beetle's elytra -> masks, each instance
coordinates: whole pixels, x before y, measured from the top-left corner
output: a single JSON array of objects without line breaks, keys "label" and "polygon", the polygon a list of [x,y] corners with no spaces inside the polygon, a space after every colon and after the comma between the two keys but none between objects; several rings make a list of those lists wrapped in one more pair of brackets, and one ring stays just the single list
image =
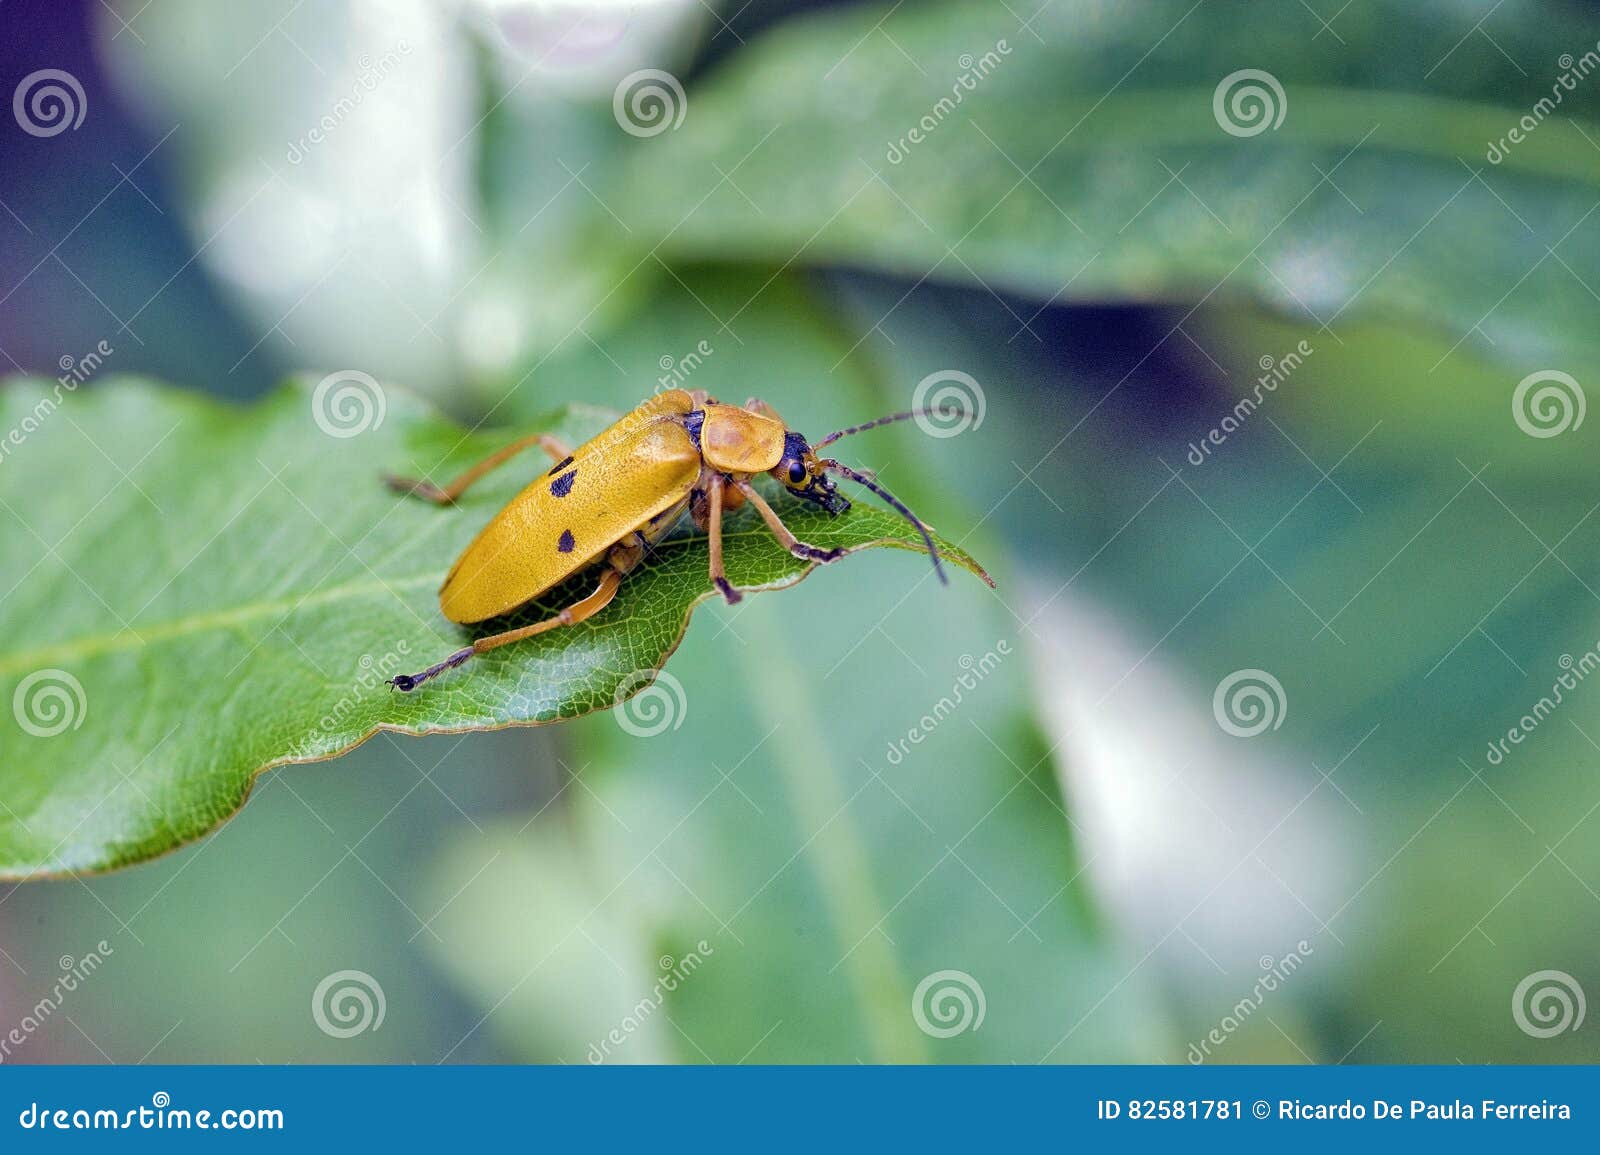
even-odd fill
[{"label": "beetle's elytra", "polygon": [[812,446],[763,402],[752,399],[743,408],[719,403],[701,391],[670,390],[650,398],[575,451],[547,434],[522,438],[476,464],[443,488],[428,482],[387,478],[390,487],[440,505],[453,503],[471,485],[524,449],[538,445],[556,464],[503,508],[457,559],[439,592],[440,608],[449,620],[468,625],[506,614],[593,564],[602,570],[595,591],[541,622],[479,639],[419,673],[397,676],[388,684],[407,692],[480,653],[589,618],[610,603],[623,579],[686,512],[710,538],[710,580],[731,605],[742,598],[724,574],[721,535],[722,514],[751,502],[781,544],[796,557],[826,564],[846,551],[816,548],[797,539],[750,482],[755,475],[768,472],[792,494],[836,516],[851,508],[830,475],[843,476],[870,489],[918,528],[941,581],[946,581],[935,543],[920,519],[872,478],[816,452],[844,436],[917,415],[900,413],[833,433]]}]

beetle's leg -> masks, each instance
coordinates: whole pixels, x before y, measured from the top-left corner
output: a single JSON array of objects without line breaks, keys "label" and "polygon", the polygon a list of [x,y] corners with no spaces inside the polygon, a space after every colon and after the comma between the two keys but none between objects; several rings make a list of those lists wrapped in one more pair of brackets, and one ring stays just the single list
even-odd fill
[{"label": "beetle's leg", "polygon": [[779,516],[752,485],[746,480],[733,479],[733,483],[758,511],[770,530],[785,549],[795,556],[807,560],[823,563],[832,562],[843,556],[846,552],[843,548],[823,549],[799,541],[784,524]]},{"label": "beetle's leg", "polygon": [[435,504],[444,505],[453,503],[473,484],[517,454],[536,444],[558,463],[564,462],[572,453],[562,441],[549,435],[541,434],[523,438],[504,447],[469,468],[446,485],[440,487],[427,480],[415,480],[386,476],[384,480],[389,487],[398,492],[415,496]]},{"label": "beetle's leg", "polygon": [[713,473],[709,480],[707,495],[709,504],[708,517],[708,528],[710,552],[709,564],[711,581],[722,594],[729,605],[736,604],[742,600],[742,594],[737,591],[726,578],[722,547],[722,518],[724,502],[725,478],[721,473]]},{"label": "beetle's leg", "polygon": [[459,666],[475,655],[561,627],[578,624],[604,609],[614,597],[621,583],[623,574],[617,570],[608,568],[593,593],[568,606],[554,616],[524,627],[477,639],[472,645],[457,651],[444,660],[415,675],[398,675],[387,683],[405,693],[447,670]]}]

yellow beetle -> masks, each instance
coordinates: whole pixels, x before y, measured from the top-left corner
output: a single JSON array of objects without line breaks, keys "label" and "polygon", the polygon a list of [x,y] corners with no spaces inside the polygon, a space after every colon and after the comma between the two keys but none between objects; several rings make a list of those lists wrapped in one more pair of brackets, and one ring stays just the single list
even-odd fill
[{"label": "yellow beetle", "polygon": [[932,410],[900,413],[834,433],[813,445],[789,428],[767,404],[753,399],[742,408],[719,403],[701,391],[672,390],[652,397],[575,451],[548,435],[529,436],[500,449],[442,488],[424,480],[386,479],[391,488],[442,505],[452,503],[476,481],[526,448],[539,445],[557,464],[504,507],[457,559],[439,592],[441,612],[454,623],[474,624],[508,613],[597,562],[604,567],[595,591],[545,620],[480,639],[417,674],[396,676],[388,684],[407,692],[480,653],[589,618],[610,603],[623,579],[686,512],[709,536],[711,581],[731,605],[742,598],[724,574],[721,535],[722,514],[751,502],[780,543],[796,557],[826,564],[847,551],[818,548],[798,540],[750,482],[755,475],[768,472],[793,494],[837,516],[851,507],[828,474],[844,476],[873,491],[919,530],[941,582],[946,580],[935,543],[922,522],[872,478],[815,452],[842,437]]}]

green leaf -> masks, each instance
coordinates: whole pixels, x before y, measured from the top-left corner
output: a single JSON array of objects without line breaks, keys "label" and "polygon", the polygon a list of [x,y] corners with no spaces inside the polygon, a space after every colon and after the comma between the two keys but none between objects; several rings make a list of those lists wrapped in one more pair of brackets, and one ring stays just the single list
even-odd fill
[{"label": "green leaf", "polygon": [[[501,469],[450,510],[394,496],[379,483],[384,471],[447,477],[507,441],[506,432],[465,433],[401,391],[366,392],[371,408],[319,413],[309,382],[293,383],[251,409],[233,408],[140,381],[122,379],[81,397],[36,381],[15,382],[0,395],[0,427],[16,431],[0,461],[0,551],[15,561],[0,608],[0,693],[13,709],[0,726],[0,878],[103,869],[143,860],[205,834],[241,806],[257,773],[276,764],[330,758],[384,729],[416,734],[544,723],[608,707],[643,688],[679,643],[694,607],[711,596],[704,539],[685,532],[668,539],[593,621],[498,650],[408,696],[388,691],[384,679],[425,666],[459,647],[467,635],[440,617],[434,594],[455,556],[495,510],[522,488],[535,461]],[[840,519],[786,504],[783,513],[798,534],[823,546],[921,548],[914,529],[890,512],[859,502]],[[795,584],[813,568],[784,552],[746,509],[726,523],[726,564],[732,582],[764,591]],[[575,444],[600,431],[615,414],[575,404],[537,426]],[[550,613],[593,583],[582,576],[542,598],[523,617]],[[965,552],[941,542],[953,562],[979,573]]]},{"label": "green leaf", "polygon": [[[1447,351],[1458,344],[1496,358],[1592,357],[1598,348],[1586,271],[1600,265],[1600,217],[1590,217],[1600,183],[1600,89],[1583,83],[1496,165],[1486,155],[1552,89],[1571,26],[1513,2],[1497,10],[1493,40],[1469,35],[1482,13],[1465,4],[1458,20],[1440,19],[1437,8],[1390,0],[1343,13],[1327,37],[1308,12],[1251,23],[1248,59],[1240,56],[1237,6],[1179,1],[1128,5],[1054,3],[1021,22],[1008,6],[949,3],[853,8],[781,26],[693,90],[683,128],[640,145],[629,178],[608,201],[636,236],[679,258],[840,264],[1030,295],[1039,301],[1258,299],[1296,317],[1334,326],[1355,316],[1402,317],[1444,333]],[[1247,65],[1270,72],[1285,93],[1279,127],[1244,137],[1223,130],[1212,104],[1219,83]],[[794,156],[809,158],[803,180],[795,178]],[[1454,369],[1448,352],[1429,370]]]}]

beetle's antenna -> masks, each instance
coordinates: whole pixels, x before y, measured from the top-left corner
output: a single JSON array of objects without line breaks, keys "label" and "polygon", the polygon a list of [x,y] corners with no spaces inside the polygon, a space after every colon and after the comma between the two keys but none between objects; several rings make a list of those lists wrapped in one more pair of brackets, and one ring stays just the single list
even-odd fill
[{"label": "beetle's antenna", "polygon": [[[942,584],[948,585],[948,579],[942,566],[938,549],[927,527],[907,506],[874,480],[866,475],[835,460],[825,459],[820,464],[828,471],[837,473],[869,489],[892,508],[906,518],[917,530],[923,539],[931,559],[936,574]],[[887,421],[914,414],[902,414],[882,420]]]},{"label": "beetle's antenna", "polygon": [[815,450],[821,449],[842,438],[888,424],[923,416],[948,417],[959,417],[964,415],[964,411],[959,407],[938,405],[915,410],[896,413],[862,424],[837,431],[817,442],[811,447]]}]

